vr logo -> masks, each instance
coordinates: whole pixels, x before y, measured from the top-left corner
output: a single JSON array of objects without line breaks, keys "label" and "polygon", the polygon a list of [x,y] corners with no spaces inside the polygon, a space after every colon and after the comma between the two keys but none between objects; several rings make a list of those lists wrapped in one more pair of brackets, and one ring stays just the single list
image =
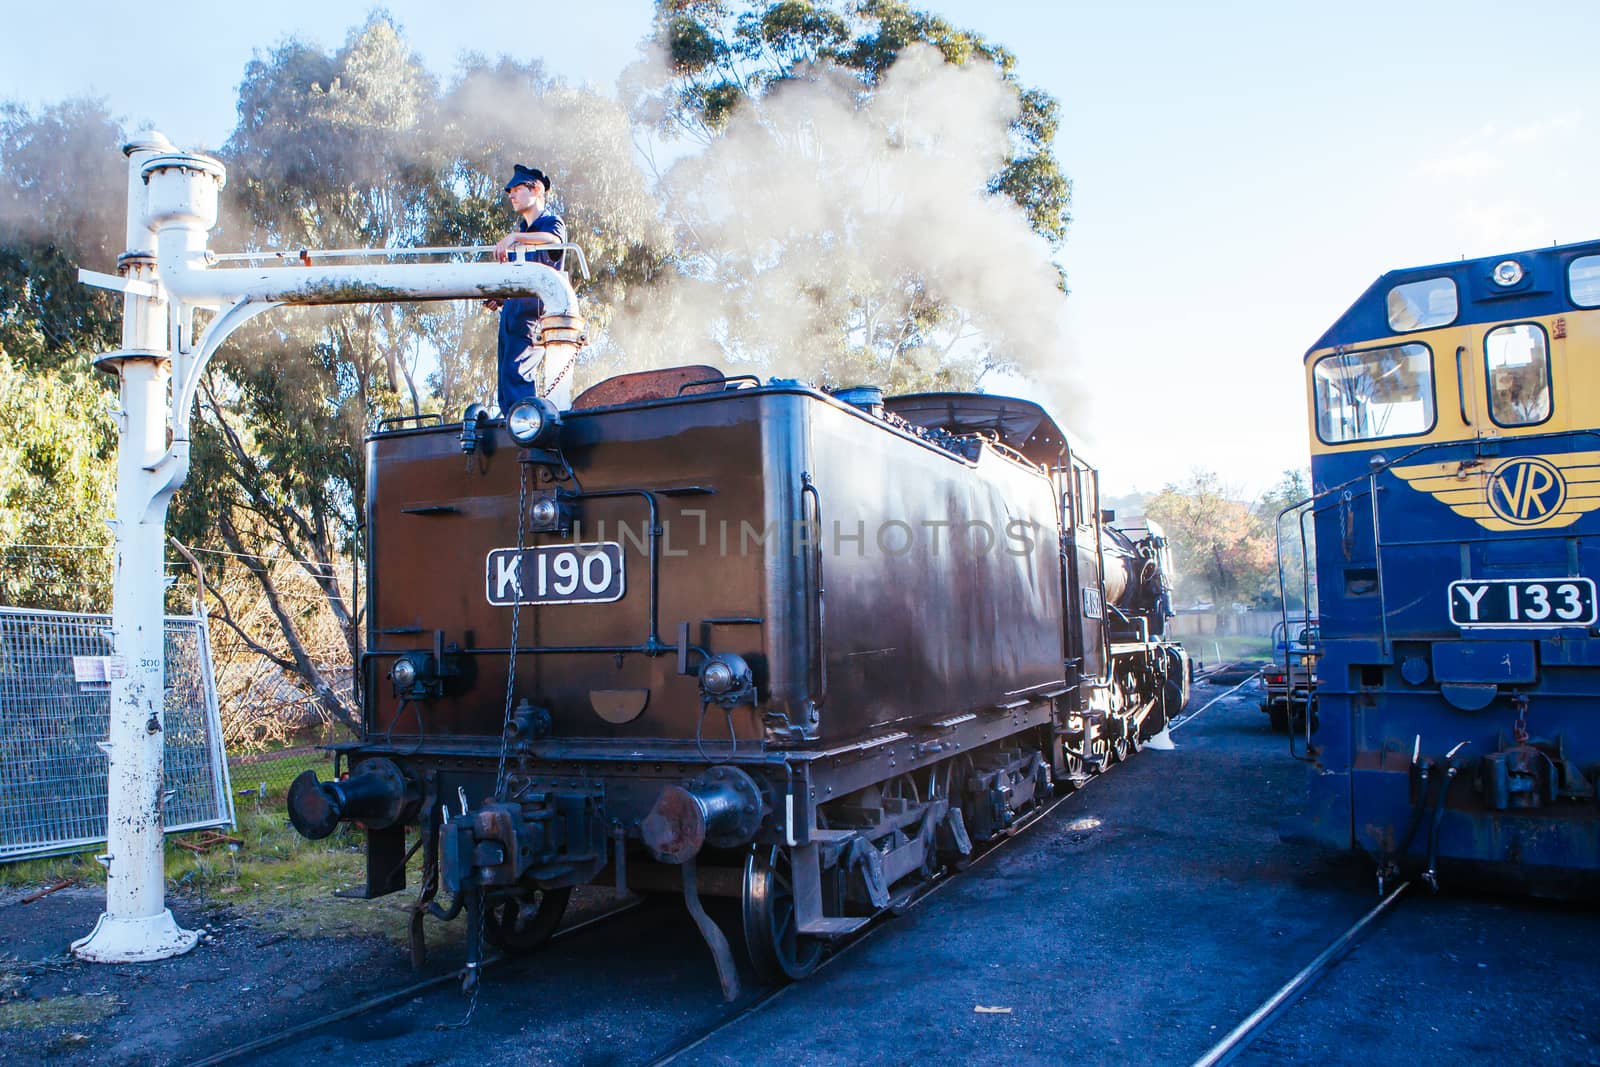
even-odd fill
[{"label": "vr logo", "polygon": [[1498,467],[1489,478],[1485,487],[1488,505],[1498,517],[1513,525],[1532,526],[1541,524],[1554,516],[1566,500],[1567,486],[1560,470],[1546,460],[1535,457],[1520,457],[1509,460]]}]

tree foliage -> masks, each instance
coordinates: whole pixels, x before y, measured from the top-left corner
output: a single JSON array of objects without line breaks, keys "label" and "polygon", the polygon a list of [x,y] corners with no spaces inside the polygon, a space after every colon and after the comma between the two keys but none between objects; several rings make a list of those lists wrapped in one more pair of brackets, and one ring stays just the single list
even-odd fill
[{"label": "tree foliage", "polygon": [[124,231],[125,202],[120,125],[100,101],[73,100],[34,112],[16,105],[0,105],[0,425],[7,426],[0,448],[0,604],[66,610],[102,610],[109,599],[108,532],[114,476],[113,380],[89,370],[89,357],[116,346],[119,334],[118,306],[111,296],[78,283],[78,267],[112,271]]},{"label": "tree foliage", "polygon": [[7,428],[0,442],[0,564],[0,604],[32,608],[80,611],[104,610],[108,602],[110,583],[107,521],[114,488],[115,439],[107,392],[96,374],[83,366],[31,371],[0,348],[0,424]]},{"label": "tree foliage", "polygon": [[1163,525],[1173,544],[1178,572],[1178,596],[1186,602],[1205,597],[1218,605],[1237,602],[1254,603],[1264,596],[1276,597],[1275,549],[1270,529],[1262,520],[1259,511],[1240,501],[1215,472],[1196,469],[1186,479],[1168,484],[1147,504],[1147,514]]},{"label": "tree foliage", "polygon": [[[229,212],[214,244],[255,249],[376,248],[493,243],[509,226],[500,185],[511,160],[561,163],[572,175],[570,225],[601,268],[588,286],[578,279],[590,316],[603,319],[607,301],[637,278],[648,263],[652,211],[638,171],[624,172],[614,161],[628,158],[628,134],[594,94],[549,80],[538,65],[467,57],[456,80],[446,87],[431,76],[387,17],[375,14],[331,54],[293,39],[249,64],[240,88],[239,125],[220,153],[230,172]],[[362,628],[358,576],[364,541],[363,438],[384,419],[442,409],[452,412],[492,395],[496,317],[474,302],[381,304],[271,313],[251,324],[222,349],[202,388],[191,483],[208,487],[175,500],[174,527],[189,544],[225,552],[228,572],[241,572],[251,583],[217,583],[217,612],[238,640],[303,682],[325,715],[353,725],[359,714]]]},{"label": "tree foliage", "polygon": [[[1310,517],[1300,520],[1308,511],[1302,506],[1312,495],[1310,473],[1305,469],[1285,470],[1278,481],[1258,500],[1256,511],[1269,536],[1279,545],[1283,572],[1283,594],[1291,611],[1306,611],[1308,586],[1310,610],[1314,614],[1317,601],[1315,565],[1316,554],[1314,525]],[[1274,576],[1274,595],[1276,595],[1276,576]]]}]

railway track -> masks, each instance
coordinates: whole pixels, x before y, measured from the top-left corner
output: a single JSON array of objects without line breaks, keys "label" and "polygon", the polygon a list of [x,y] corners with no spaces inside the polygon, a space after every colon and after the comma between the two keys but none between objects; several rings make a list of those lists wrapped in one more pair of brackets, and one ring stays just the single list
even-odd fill
[{"label": "railway track", "polygon": [[[187,1067],[206,1067],[241,1062],[312,1035],[331,1026],[389,1009],[410,999],[461,983],[464,971],[457,969],[368,998],[358,1003],[316,1017],[191,1063]],[[962,870],[949,872],[929,882],[906,901],[892,907],[861,933],[844,943],[816,968],[819,972],[854,952],[860,946],[890,926],[883,919],[909,911],[1003,849],[1008,842],[1022,836],[1101,777],[1098,773],[1023,817],[975,855]],[[798,982],[769,988],[755,999],[681,1040],[670,1051],[649,1062],[653,1064],[670,1064],[720,1033],[745,1020],[797,987]],[[643,901],[636,900],[557,932],[549,943],[564,942],[636,910]],[[510,957],[494,956],[485,962],[485,970],[510,962]]]},{"label": "railway track", "polygon": [[1412,884],[1408,881],[1401,883],[1368,912],[1262,1003],[1221,1040],[1196,1061],[1193,1067],[1217,1067],[1231,1062],[1276,1021],[1313,985],[1331,969],[1375,922],[1396,903]]},{"label": "railway track", "polygon": [[[1047,819],[1055,810],[1081,793],[1101,776],[1096,774],[1069,792],[1055,798],[998,835],[1000,839],[988,845],[960,871],[949,873],[930,882],[901,906],[891,909],[890,914],[903,914],[918,906],[1002,850],[1008,842],[1023,835]],[[660,1067],[677,1062],[690,1052],[761,1011],[802,984],[790,983],[771,988],[754,1001],[683,1041],[661,1056],[649,1061],[649,1067]],[[881,915],[870,927],[844,944],[818,966],[812,977],[853,953],[889,926]]]},{"label": "railway track", "polygon": [[[1411,885],[1409,881],[1400,884],[1276,991],[1195,1062],[1194,1067],[1218,1067],[1231,1062],[1276,1021],[1313,985],[1337,963],[1372,925],[1398,901]],[[1258,678],[1263,667],[1196,710],[1175,720],[1170,728],[1175,730],[1190,722],[1214,705]],[[1224,665],[1212,673],[1219,673],[1232,665]]]},{"label": "railway track", "polygon": [[[770,989],[755,1001],[739,1009],[650,1062],[650,1067],[665,1067],[678,1061],[692,1051],[771,1005],[797,986],[790,984]],[[1007,831],[1005,839],[985,849],[965,870],[970,870],[997,853],[1008,840],[1025,833],[1044,820],[1058,808],[1078,795],[1100,776],[1096,775],[1038,810],[1023,822]],[[1217,695],[1197,709],[1174,720],[1167,729],[1176,730],[1256,679],[1264,668],[1258,668],[1229,689]],[[852,953],[887,926],[881,921],[844,945],[817,968],[818,973]],[[955,881],[954,877],[943,877],[931,883],[899,911],[905,911],[917,906]],[[1199,682],[1234,665],[1226,664],[1196,678]]]},{"label": "railway track", "polygon": [[[383,1010],[415,997],[462,981],[465,971],[461,968],[410,984],[275,1032],[245,1044],[233,1047],[208,1057],[188,1063],[187,1067],[208,1067],[240,1061],[248,1057],[267,1052],[335,1024]],[[637,909],[644,901],[637,899],[556,932],[550,939],[551,944],[568,940],[585,931]],[[486,970],[508,961],[508,957],[496,955],[485,960],[481,969]]]},{"label": "railway track", "polygon": [[[1181,715],[1169,724],[1168,731],[1174,731],[1193,720],[1227,697],[1235,693],[1260,677],[1266,668],[1262,667],[1257,669],[1232,687],[1214,697],[1195,711]],[[1197,681],[1206,680],[1210,675],[1202,677],[1197,677]]]},{"label": "railway track", "polygon": [[[390,1009],[399,1003],[461,983],[463,970],[457,969],[386,992],[193,1062],[189,1067],[206,1067],[241,1062],[312,1035],[331,1026]],[[1027,833],[1101,777],[1097,773],[1033,811],[998,836],[997,840],[982,849],[962,871],[952,871],[933,880],[885,915],[903,914],[959,880],[959,875],[981,865],[1002,850],[1006,843]],[[756,1014],[797,988],[797,983],[768,988],[761,995],[686,1037],[649,1063],[661,1065],[677,1062],[691,1051]],[[565,942],[636,910],[642,902],[636,900],[555,933],[550,944]],[[847,957],[891,925],[881,917],[861,933],[841,945],[816,969],[820,971]],[[1259,670],[1171,723],[1168,730],[1179,729],[1259,677]],[[497,968],[513,960],[498,955],[485,962],[485,968]]]}]

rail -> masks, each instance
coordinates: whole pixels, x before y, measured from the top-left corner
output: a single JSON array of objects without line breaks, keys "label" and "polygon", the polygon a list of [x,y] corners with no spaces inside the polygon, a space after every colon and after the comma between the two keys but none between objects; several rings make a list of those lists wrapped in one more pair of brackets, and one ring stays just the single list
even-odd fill
[{"label": "rail", "polygon": [[[307,264],[312,260],[325,259],[389,259],[436,255],[489,254],[495,251],[497,245],[476,245],[472,246],[414,246],[374,249],[363,248],[275,250],[213,254],[210,258],[216,262],[231,262],[294,261]],[[577,260],[582,277],[588,281],[591,276],[583,251],[578,245],[570,243],[538,245],[535,251],[572,253]]]},{"label": "rail", "polygon": [[1330,968],[1379,917],[1391,907],[1410,886],[1411,882],[1403,882],[1304,968],[1283,985],[1195,1063],[1192,1067],[1219,1067],[1234,1060],[1262,1032]]}]

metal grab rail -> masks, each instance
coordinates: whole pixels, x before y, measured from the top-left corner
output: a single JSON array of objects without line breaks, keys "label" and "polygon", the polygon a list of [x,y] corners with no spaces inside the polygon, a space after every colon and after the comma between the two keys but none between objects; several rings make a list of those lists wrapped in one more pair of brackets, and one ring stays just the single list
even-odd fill
[{"label": "metal grab rail", "polygon": [[[472,246],[412,246],[376,249],[366,248],[336,249],[306,249],[212,254],[210,258],[216,262],[257,262],[267,260],[295,260],[306,262],[315,259],[348,258],[361,259],[388,259],[432,255],[486,254],[494,252],[496,245],[476,245]],[[572,252],[577,259],[582,277],[587,281],[591,277],[585,256],[580,246],[569,242],[536,246],[535,250],[541,252]]]},{"label": "metal grab rail", "polygon": [[824,705],[827,698],[828,683],[825,640],[825,590],[823,574],[823,554],[821,546],[822,512],[820,493],[808,472],[801,472],[801,525],[806,526],[805,500],[809,497],[812,502],[813,520],[809,528],[815,531],[815,542],[807,554],[804,572],[807,594],[806,601],[808,641],[816,672],[816,683],[810,694],[810,703],[814,710]]}]

